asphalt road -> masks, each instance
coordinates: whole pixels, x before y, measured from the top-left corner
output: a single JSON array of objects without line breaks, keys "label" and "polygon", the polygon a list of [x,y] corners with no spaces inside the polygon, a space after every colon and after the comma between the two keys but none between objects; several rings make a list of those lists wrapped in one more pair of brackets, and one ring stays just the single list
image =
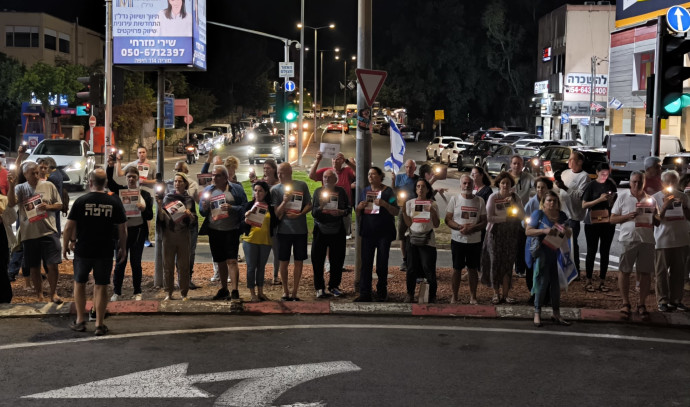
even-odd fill
[{"label": "asphalt road", "polygon": [[79,406],[96,405],[121,406],[358,406],[493,406],[514,405],[579,407],[596,405],[645,406],[660,404],[690,406],[690,334],[677,329],[611,324],[577,324],[566,329],[547,323],[544,328],[533,328],[528,321],[463,320],[459,319],[333,316],[117,316],[106,319],[112,333],[101,338],[69,331],[67,318],[5,319],[0,337],[2,406]]}]

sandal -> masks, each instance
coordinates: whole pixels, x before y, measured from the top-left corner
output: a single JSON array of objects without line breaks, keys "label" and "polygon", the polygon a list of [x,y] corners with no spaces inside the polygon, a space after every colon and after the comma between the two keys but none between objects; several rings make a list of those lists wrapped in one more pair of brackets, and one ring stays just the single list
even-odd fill
[{"label": "sandal", "polygon": [[650,314],[649,313],[647,310],[645,305],[638,305],[637,308],[637,312],[640,317],[641,317],[642,321],[646,321],[645,322],[649,321]]},{"label": "sandal", "polygon": [[258,297],[260,301],[270,301],[270,299],[264,294],[259,294]]},{"label": "sandal", "polygon": [[599,291],[604,292],[608,292],[611,290],[603,283],[602,282],[599,286]]},{"label": "sandal", "polygon": [[588,292],[593,292],[591,293],[595,292],[594,286],[590,283],[589,283],[585,286],[585,290]]},{"label": "sandal", "polygon": [[500,302],[499,296],[498,295],[494,295],[491,301],[492,304],[495,305],[499,304]]},{"label": "sandal", "polygon": [[84,332],[86,329],[86,322],[84,321],[77,323],[76,320],[74,321],[72,321],[69,326],[73,331],[80,332]]},{"label": "sandal", "polygon": [[628,304],[623,304],[622,308],[618,311],[623,314],[624,314],[625,317],[630,317],[631,315],[631,304],[627,303]]},{"label": "sandal", "polygon": [[107,334],[109,330],[108,331],[108,327],[105,325],[100,325],[102,326],[97,326],[94,333],[96,337],[97,336],[102,336]]}]

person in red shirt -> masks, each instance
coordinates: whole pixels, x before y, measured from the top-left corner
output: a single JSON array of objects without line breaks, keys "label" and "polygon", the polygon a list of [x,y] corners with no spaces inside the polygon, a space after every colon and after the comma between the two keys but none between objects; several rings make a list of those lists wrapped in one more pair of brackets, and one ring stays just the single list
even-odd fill
[{"label": "person in red shirt", "polygon": [[648,195],[652,195],[658,192],[662,189],[661,176],[661,160],[657,157],[652,156],[645,158],[644,162],[645,174],[645,191]]},{"label": "person in red shirt", "polygon": [[8,170],[5,166],[5,158],[1,158],[3,159],[0,159],[0,194],[4,195],[6,196],[8,192]]}]

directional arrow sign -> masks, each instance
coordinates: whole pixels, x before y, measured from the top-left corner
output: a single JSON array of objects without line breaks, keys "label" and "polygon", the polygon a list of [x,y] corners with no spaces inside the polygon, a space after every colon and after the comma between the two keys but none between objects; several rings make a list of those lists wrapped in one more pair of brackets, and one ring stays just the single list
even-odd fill
[{"label": "directional arrow sign", "polygon": [[360,69],[356,69],[356,74],[366,100],[368,106],[372,106],[387,76],[387,72],[385,71],[372,70]]},{"label": "directional arrow sign", "polygon": [[687,9],[680,6],[673,6],[668,9],[666,16],[667,24],[672,30],[676,32],[681,33],[687,32],[690,28],[690,14]]},{"label": "directional arrow sign", "polygon": [[241,407],[268,406],[290,388],[311,380],[330,375],[361,370],[358,366],[348,361],[328,362],[223,372],[187,376],[187,363],[168,366],[134,373],[22,397],[29,399],[99,399],[122,398],[211,398],[213,395],[194,386],[195,383],[204,383],[241,380],[217,398],[213,406],[234,406]]}]

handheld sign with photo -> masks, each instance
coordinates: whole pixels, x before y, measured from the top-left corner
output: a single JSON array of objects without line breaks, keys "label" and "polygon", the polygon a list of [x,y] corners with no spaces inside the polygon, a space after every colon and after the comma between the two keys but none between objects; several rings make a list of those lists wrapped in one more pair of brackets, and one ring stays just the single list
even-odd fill
[{"label": "handheld sign with photo", "polygon": [[429,223],[431,219],[430,218],[430,213],[431,201],[423,200],[414,200],[414,213],[412,218],[414,223]]},{"label": "handheld sign with photo", "polygon": [[458,224],[476,224],[478,220],[478,212],[479,208],[473,207],[461,206],[461,216]]},{"label": "handheld sign with photo", "polygon": [[543,167],[544,175],[551,180],[555,180],[555,176],[552,167],[551,161],[544,161],[543,163]]},{"label": "handheld sign with photo", "polygon": [[555,224],[551,229],[548,235],[543,239],[543,243],[549,247],[553,250],[561,249],[560,248],[565,237],[565,228],[559,224]]},{"label": "handheld sign with photo", "polygon": [[672,204],[668,207],[665,213],[664,220],[671,221],[685,220],[682,202],[678,200],[674,200]]},{"label": "handheld sign with photo", "polygon": [[208,173],[203,173],[201,174],[197,174],[198,184],[201,188],[205,187],[212,184],[212,175],[214,174]]},{"label": "handheld sign with photo", "polygon": [[508,209],[508,205],[510,201],[510,197],[505,199],[497,199],[495,202],[494,209],[495,215],[494,215],[496,219],[493,223],[504,223],[507,219]]},{"label": "handheld sign with photo", "polygon": [[262,226],[268,212],[268,205],[264,203],[258,202],[254,206],[258,211],[250,213],[245,222],[253,226],[260,227]]},{"label": "handheld sign with photo", "polygon": [[141,216],[141,212],[137,206],[139,199],[139,189],[121,189],[119,192],[120,198],[123,204],[125,211],[127,217],[132,217]]},{"label": "handheld sign with photo", "polygon": [[139,176],[140,180],[147,180],[150,169],[149,165],[147,164],[142,164],[140,163],[136,165],[139,172]]},{"label": "handheld sign with photo", "polygon": [[338,192],[332,192],[324,191],[322,195],[322,201],[323,203],[322,207],[323,213],[330,214],[337,214],[339,201],[338,200]]},{"label": "handheld sign with photo", "polygon": [[298,214],[302,211],[303,197],[303,192],[299,191],[293,191],[291,194],[290,200],[287,202],[286,207],[288,213]]},{"label": "handheld sign with photo", "polygon": [[25,200],[23,205],[28,219],[30,223],[39,221],[48,217],[48,213],[44,210],[40,210],[36,207],[42,203],[41,195],[37,194]]},{"label": "handheld sign with photo", "polygon": [[336,156],[340,151],[340,144],[321,143],[320,146],[320,150],[322,153],[323,158],[328,158],[332,159],[336,157]]},{"label": "handheld sign with photo", "polygon": [[656,210],[653,200],[650,198],[648,199],[644,199],[636,204],[636,208],[635,227],[653,228],[653,217]]},{"label": "handheld sign with photo", "polygon": [[186,215],[186,208],[184,204],[180,200],[176,200],[165,205],[165,209],[169,214],[174,222],[178,223],[182,221]]},{"label": "handheld sign with photo", "polygon": [[212,220],[216,221],[222,219],[229,217],[228,212],[221,209],[221,205],[226,204],[225,195],[223,194],[214,196],[210,199],[211,212]]},{"label": "handheld sign with photo", "polygon": [[364,212],[366,214],[379,214],[380,210],[380,206],[374,204],[375,199],[380,199],[381,192],[370,191],[366,193],[366,206]]}]

